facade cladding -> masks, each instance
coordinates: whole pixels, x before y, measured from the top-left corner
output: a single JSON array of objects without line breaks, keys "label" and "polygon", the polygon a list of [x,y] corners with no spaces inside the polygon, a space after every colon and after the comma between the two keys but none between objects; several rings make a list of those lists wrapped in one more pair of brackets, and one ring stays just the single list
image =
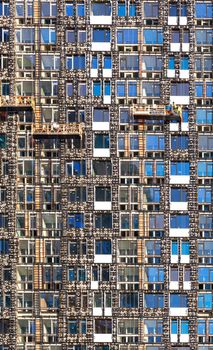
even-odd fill
[{"label": "facade cladding", "polygon": [[[54,1],[0,0],[0,75],[1,79],[0,118],[0,200],[0,286],[0,350],[213,350],[213,315],[212,311],[213,253],[212,189],[213,177],[212,54],[212,5],[210,0],[166,1],[121,1],[63,0]],[[168,105],[178,110],[177,119],[166,117],[162,111]],[[141,107],[146,113],[146,117],[137,117]]]}]

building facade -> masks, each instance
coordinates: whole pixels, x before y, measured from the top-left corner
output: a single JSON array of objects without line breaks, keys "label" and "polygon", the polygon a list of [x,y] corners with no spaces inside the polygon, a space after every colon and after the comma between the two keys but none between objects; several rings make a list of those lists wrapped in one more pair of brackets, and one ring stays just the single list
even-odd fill
[{"label": "building facade", "polygon": [[[139,0],[112,1],[72,0],[45,1],[37,0],[0,0],[0,166],[0,287],[0,350],[213,350],[213,315],[212,311],[213,257],[212,185],[213,181],[212,48],[212,4],[210,0],[169,1]],[[180,120],[171,120],[154,116],[167,105],[179,106]],[[147,118],[135,118],[134,106],[142,106],[147,112]]]}]

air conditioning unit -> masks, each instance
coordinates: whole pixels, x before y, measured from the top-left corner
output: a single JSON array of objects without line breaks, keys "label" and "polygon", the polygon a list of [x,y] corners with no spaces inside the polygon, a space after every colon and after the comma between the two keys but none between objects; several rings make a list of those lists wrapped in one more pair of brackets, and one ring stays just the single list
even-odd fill
[{"label": "air conditioning unit", "polygon": [[133,47],[131,46],[125,46],[124,48],[124,52],[133,52]]},{"label": "air conditioning unit", "polygon": [[127,72],[129,73],[125,72],[124,75],[125,78],[133,78],[133,76],[134,78],[133,73],[131,73]]}]

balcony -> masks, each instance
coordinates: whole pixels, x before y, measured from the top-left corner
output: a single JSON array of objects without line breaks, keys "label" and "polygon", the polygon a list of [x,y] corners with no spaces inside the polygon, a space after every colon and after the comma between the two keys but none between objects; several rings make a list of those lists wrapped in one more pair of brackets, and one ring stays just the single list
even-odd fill
[{"label": "balcony", "polygon": [[32,132],[35,137],[40,137],[55,136],[66,137],[74,135],[79,135],[81,136],[83,132],[83,124],[81,123],[64,124],[52,123],[53,124],[47,123],[49,124],[41,123],[35,123],[32,128]]}]

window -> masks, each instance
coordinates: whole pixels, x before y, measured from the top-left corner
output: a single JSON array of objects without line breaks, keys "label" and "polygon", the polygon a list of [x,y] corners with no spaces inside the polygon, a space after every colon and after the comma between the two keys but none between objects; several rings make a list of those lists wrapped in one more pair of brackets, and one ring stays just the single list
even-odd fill
[{"label": "window", "polygon": [[198,270],[198,282],[203,283],[201,282],[205,283],[208,283],[213,282],[213,267],[199,267]]},{"label": "window", "polygon": [[170,169],[171,175],[178,175],[178,176],[182,175],[186,176],[186,175],[188,176],[190,172],[190,167],[189,162],[171,162],[171,167]]},{"label": "window", "polygon": [[187,57],[182,57],[180,61],[180,69],[184,70],[188,70],[189,68],[189,58]]},{"label": "window", "polygon": [[196,18],[210,18],[210,19],[212,18],[213,8],[211,3],[200,3],[196,2],[195,7],[195,14]]},{"label": "window", "polygon": [[76,187],[74,188],[69,190],[69,195],[68,200],[71,202],[86,202],[86,187]]},{"label": "window", "polygon": [[105,55],[103,61],[103,68],[106,69],[111,69],[112,67],[112,60],[111,56]]},{"label": "window", "polygon": [[126,3],[124,2],[118,2],[118,16],[126,16]]},{"label": "window", "polygon": [[68,320],[68,334],[86,334],[86,320]]},{"label": "window", "polygon": [[112,165],[111,161],[94,160],[93,163],[93,175],[97,175],[110,176],[112,175]]},{"label": "window", "polygon": [[188,200],[188,193],[187,189],[183,188],[171,188],[171,201],[174,202],[187,202]]},{"label": "window", "polygon": [[6,148],[6,142],[7,138],[6,135],[2,134],[0,134],[0,149],[5,148]]},{"label": "window", "polygon": [[95,228],[100,229],[111,229],[112,227],[112,214],[96,214],[95,217]]},{"label": "window", "polygon": [[170,306],[171,308],[175,308],[176,306],[176,308],[180,307],[180,308],[184,307],[184,308],[188,307],[188,296],[184,294],[170,294]]},{"label": "window", "polygon": [[212,36],[213,31],[209,29],[210,30],[206,30],[202,29],[204,30],[195,30],[195,34],[196,42],[197,45],[211,45],[212,43]]},{"label": "window", "polygon": [[144,203],[160,203],[160,188],[154,187],[144,187],[143,191],[144,195],[143,197]]},{"label": "window", "polygon": [[198,256],[205,256],[209,257],[213,256],[213,241],[205,241],[207,240],[198,242]]},{"label": "window", "polygon": [[0,31],[0,42],[8,42],[9,40],[9,29],[3,28],[1,26]]},{"label": "window", "polygon": [[109,149],[109,135],[107,134],[95,134],[94,137],[94,148],[99,149]]},{"label": "window", "polygon": [[154,135],[156,136],[151,135],[147,135],[146,140],[146,149],[149,150],[164,150],[164,136]]},{"label": "window", "polygon": [[174,150],[179,150],[177,149],[183,150],[188,148],[189,137],[187,136],[182,135],[178,135],[176,136],[171,136],[171,148]]},{"label": "window", "polygon": [[93,121],[96,122],[109,122],[109,109],[94,108],[93,113]]},{"label": "window", "polygon": [[171,83],[171,95],[174,96],[188,96],[189,94],[189,83]]},{"label": "window", "polygon": [[139,68],[139,56],[137,55],[120,55],[120,70],[125,70],[129,71],[134,70],[138,70]]},{"label": "window", "polygon": [[121,125],[123,123],[128,123],[129,121],[129,110],[127,109],[121,108],[119,112],[120,112],[120,121]]},{"label": "window", "polygon": [[91,64],[91,68],[94,69],[98,69],[98,56],[96,55],[92,55]]},{"label": "window", "polygon": [[173,228],[180,229],[185,228],[189,228],[189,216],[187,215],[181,214],[177,214],[179,215],[171,215],[170,218],[170,227]]},{"label": "window", "polygon": [[44,44],[56,44],[56,30],[52,28],[41,28],[41,43]]},{"label": "window", "polygon": [[198,139],[199,150],[213,150],[213,136],[209,135],[208,136],[206,135],[200,135],[199,134]]},{"label": "window", "polygon": [[213,300],[213,296],[212,293],[198,293],[198,308],[207,309],[212,309]]},{"label": "window", "polygon": [[139,161],[122,161],[121,160],[120,165],[121,176],[139,176]]},{"label": "window", "polygon": [[139,140],[138,135],[134,136],[130,136],[130,150],[139,150]]},{"label": "window", "polygon": [[86,175],[86,167],[85,160],[75,160],[71,162],[67,162],[66,167],[66,172],[67,176],[81,176]]},{"label": "window", "polygon": [[159,6],[157,2],[145,2],[144,5],[144,17],[147,18],[158,18],[158,16]]},{"label": "window", "polygon": [[144,307],[147,308],[163,308],[164,306],[164,295],[162,294],[144,294]]},{"label": "window", "polygon": [[[43,55],[42,53],[41,58],[42,69],[47,70],[59,70],[60,68],[60,57],[55,55]],[[28,56],[29,63],[29,68],[33,70],[35,58],[33,56],[33,61],[30,56]],[[31,63],[32,60],[33,62]]]},{"label": "window", "polygon": [[126,293],[122,292],[124,293],[120,293],[120,307],[123,308],[137,308],[138,306],[139,299],[138,298],[138,293],[136,292]]},{"label": "window", "polygon": [[110,16],[111,14],[111,4],[106,2],[107,3],[101,3],[95,2],[91,4],[91,8],[93,16]]},{"label": "window", "polygon": [[211,192],[211,188],[198,188],[198,203],[206,203],[211,204],[212,198]]},{"label": "window", "polygon": [[66,68],[72,70],[84,70],[85,68],[86,63],[85,60],[85,55],[73,55],[75,56],[70,56],[66,57]]},{"label": "window", "polygon": [[6,96],[10,94],[10,83],[6,81],[2,81],[1,88],[3,97],[4,96]]},{"label": "window", "polygon": [[95,254],[101,254],[108,255],[112,254],[111,241],[109,240],[96,240],[95,243]]},{"label": "window", "polygon": [[145,171],[145,175],[148,176],[164,176],[164,163],[162,162],[155,162],[149,161],[151,162],[146,162],[144,163]]},{"label": "window", "polygon": [[7,239],[0,239],[0,254],[9,254],[9,250],[10,246],[9,245],[9,240]]},{"label": "window", "polygon": [[144,321],[145,337],[147,337],[149,343],[153,343],[158,342],[156,343],[161,343],[161,336],[163,333],[163,324],[162,320],[149,319],[145,319]]},{"label": "window", "polygon": [[71,3],[66,3],[65,8],[65,12],[66,16],[73,16],[74,15],[73,4]]},{"label": "window", "polygon": [[198,161],[198,176],[202,177],[206,176],[211,177],[213,176],[213,162],[209,161],[211,162],[203,161]]},{"label": "window", "polygon": [[177,4],[170,4],[169,7],[169,16],[178,16],[178,11]]},{"label": "window", "polygon": [[101,82],[99,81],[95,81],[97,82],[93,82],[93,96],[97,97],[100,96],[101,96]]},{"label": "window", "polygon": [[190,243],[187,241],[182,241],[181,246],[181,255],[185,255],[189,256],[190,252]]},{"label": "window", "polygon": [[78,213],[74,214],[68,214],[68,222],[67,224],[69,229],[72,228],[79,229],[84,228],[84,214],[82,213]]},{"label": "window", "polygon": [[130,17],[135,16],[136,16],[136,4],[134,3],[130,3],[129,8],[129,15]]},{"label": "window", "polygon": [[158,83],[153,83],[143,82],[142,89],[142,93],[143,97],[160,97],[160,84]]},{"label": "window", "polygon": [[91,41],[96,42],[110,42],[110,29],[94,29],[93,32],[93,40]]},{"label": "window", "polygon": [[0,5],[0,16],[9,16],[10,14],[10,7],[9,2],[2,2],[1,0]]},{"label": "window", "polygon": [[154,283],[159,282],[164,282],[164,269],[161,267],[145,267],[145,281],[148,282]]},{"label": "window", "polygon": [[117,44],[138,44],[138,29],[120,29],[118,30],[117,31]]},{"label": "window", "polygon": [[145,44],[163,44],[163,34],[162,30],[150,29],[144,29],[143,34],[144,45]]},{"label": "window", "polygon": [[112,332],[112,321],[108,319],[95,319],[95,333],[98,334],[111,334]]},{"label": "window", "polygon": [[24,43],[29,44],[34,43],[34,29],[30,28],[21,28],[23,29],[16,30],[16,43]]},{"label": "window", "polygon": [[117,96],[120,97],[125,97],[125,82],[119,82],[118,80],[117,85]]},{"label": "window", "polygon": [[56,17],[57,13],[57,7],[56,3],[52,2],[41,2],[41,16],[44,17]]},{"label": "window", "polygon": [[175,58],[173,57],[169,57],[168,62],[168,69],[172,69],[171,70],[175,69]]},{"label": "window", "polygon": [[44,96],[57,96],[58,92],[58,81],[40,81],[41,95]]},{"label": "window", "polygon": [[[156,56],[151,55],[147,56],[142,56],[142,62],[143,70],[154,71],[163,69],[162,68],[162,58],[160,56]],[[133,57],[131,56],[130,56],[128,57]]]},{"label": "window", "polygon": [[96,187],[95,190],[95,201],[111,201],[111,187]]},{"label": "window", "polygon": [[83,16],[81,17],[85,16],[85,7],[83,3],[77,3],[77,16]]}]

